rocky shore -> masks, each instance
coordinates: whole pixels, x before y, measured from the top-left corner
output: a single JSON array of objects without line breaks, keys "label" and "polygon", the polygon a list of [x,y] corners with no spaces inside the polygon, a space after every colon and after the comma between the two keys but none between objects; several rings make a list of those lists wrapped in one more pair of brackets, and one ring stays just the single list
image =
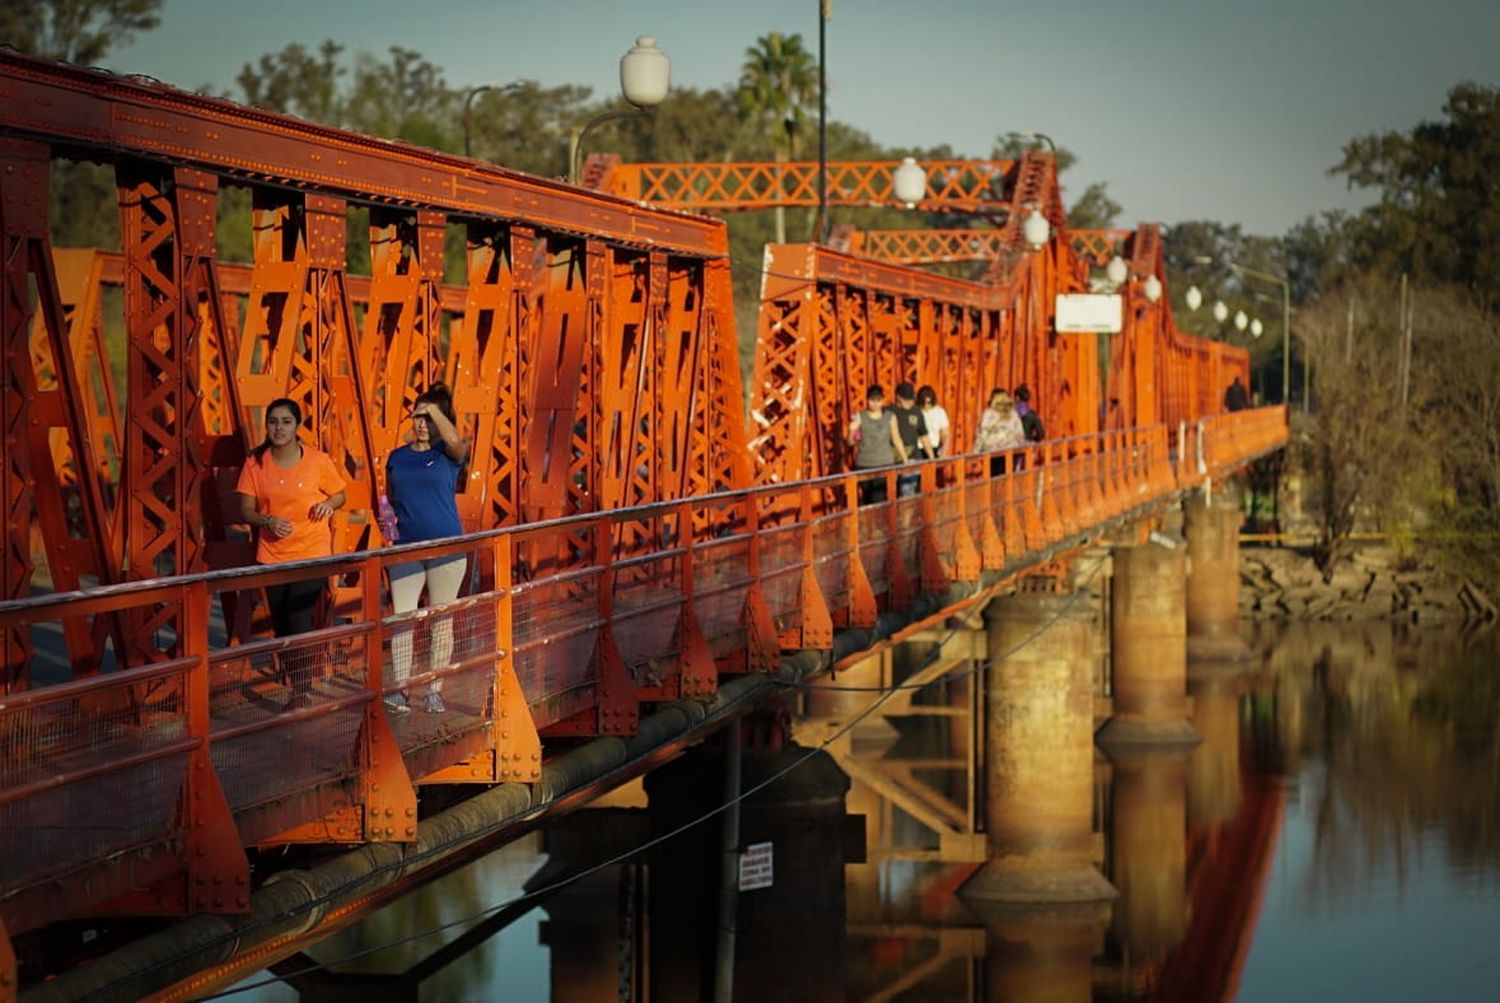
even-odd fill
[{"label": "rocky shore", "polygon": [[1356,550],[1351,558],[1341,563],[1327,583],[1307,552],[1291,548],[1246,546],[1241,548],[1241,612],[1249,618],[1275,620],[1393,620],[1416,623],[1482,623],[1495,621],[1500,614],[1495,598],[1473,582],[1433,567],[1400,561],[1386,545],[1369,545]]}]

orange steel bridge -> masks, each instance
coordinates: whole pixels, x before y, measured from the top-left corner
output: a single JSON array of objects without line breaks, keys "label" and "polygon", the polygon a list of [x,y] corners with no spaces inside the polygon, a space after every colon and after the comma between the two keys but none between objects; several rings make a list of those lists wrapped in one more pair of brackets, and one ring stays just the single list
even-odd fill
[{"label": "orange steel bridge", "polygon": [[[16,989],[15,939],[70,919],[188,916],[206,940],[165,960],[130,991],[185,995],[290,952],[547,810],[566,807],[594,789],[570,772],[582,738],[618,736],[617,778],[774,695],[773,680],[821,670],[877,640],[876,624],[931,622],[1281,446],[1287,433],[1282,407],[1218,414],[1225,385],[1248,368],[1244,351],[1181,335],[1145,280],[1164,278],[1158,229],[1069,235],[1051,157],[929,165],[929,207],[990,216],[984,281],[955,280],[850,248],[782,244],[768,248],[748,409],[742,397],[724,222],[682,209],[741,208],[808,198],[805,165],[627,165],[592,159],[584,189],[115,75],[0,52],[0,497],[4,506],[0,643],[0,998]],[[1055,438],[1021,451],[993,478],[988,457],[963,454],[923,464],[921,495],[861,509],[837,439],[870,381],[933,383],[965,445],[991,388],[1028,382]],[[334,457],[350,486],[333,559],[257,568],[231,491],[268,401],[284,395],[302,402],[305,439]],[[458,499],[466,538],[380,550],[371,509],[405,409],[437,378],[448,382],[473,453]],[[54,160],[105,163],[116,180],[120,252],[54,249],[48,233]],[[1098,339],[1054,332],[1053,297],[1087,288],[1091,269],[1115,252],[1128,257],[1123,323],[1101,371]],[[383,570],[394,562],[459,551],[470,555],[470,592],[451,606],[393,617],[384,606]],[[380,878],[287,905],[312,879],[264,883],[268,848],[362,845]],[[268,636],[259,590],[309,576],[335,583],[325,628],[291,639]],[[442,681],[449,714],[386,717],[393,645],[416,651],[412,686]],[[473,784],[491,820],[461,836],[417,799],[420,787]],[[254,260],[221,261],[217,229],[227,188],[248,190]],[[858,205],[889,200],[889,164],[835,165],[834,200]],[[299,659],[317,678],[313,707],[283,714],[284,667]],[[464,282],[444,284],[446,240],[466,246]],[[1020,220],[1035,211],[1051,220],[1051,240],[1028,248]],[[368,248],[371,275],[348,273],[350,243]],[[451,663],[419,669],[450,638]],[[797,183],[766,191],[766,170]],[[118,300],[124,336],[108,344]],[[672,713],[688,723],[660,741]]]}]

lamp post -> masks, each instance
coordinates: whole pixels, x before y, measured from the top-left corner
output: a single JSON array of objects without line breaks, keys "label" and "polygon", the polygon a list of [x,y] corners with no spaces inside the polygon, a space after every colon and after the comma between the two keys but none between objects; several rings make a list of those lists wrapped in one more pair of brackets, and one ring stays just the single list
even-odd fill
[{"label": "lamp post", "polygon": [[1011,131],[1006,133],[1006,138],[1028,141],[1040,141],[1045,142],[1051,155],[1056,159],[1056,146],[1052,139],[1045,134],[1028,130],[1023,131]]},{"label": "lamp post", "polygon": [[828,233],[827,166],[827,116],[826,93],[826,26],[831,16],[832,0],[820,0],[818,69],[819,83],[819,150],[817,240],[821,243],[826,242]]},{"label": "lamp post", "polygon": [[1290,289],[1289,282],[1285,277],[1257,270],[1228,260],[1229,267],[1238,273],[1273,283],[1281,287],[1283,312],[1282,366],[1282,404],[1289,404],[1290,373],[1291,365],[1289,332],[1290,328]]},{"label": "lamp post", "polygon": [[469,89],[464,97],[462,118],[463,134],[463,151],[465,157],[472,157],[471,142],[471,117],[473,101],[479,94],[492,91],[503,93],[509,93],[520,89],[522,85],[517,82],[503,85],[484,84]]},{"label": "lamp post", "polygon": [[620,61],[620,76],[622,95],[632,108],[605,112],[593,118],[580,129],[575,129],[571,138],[569,156],[571,182],[577,185],[581,172],[581,160],[584,141],[595,128],[606,123],[645,114],[664,100],[670,88],[670,62],[652,36],[639,36],[634,47],[627,51]]}]

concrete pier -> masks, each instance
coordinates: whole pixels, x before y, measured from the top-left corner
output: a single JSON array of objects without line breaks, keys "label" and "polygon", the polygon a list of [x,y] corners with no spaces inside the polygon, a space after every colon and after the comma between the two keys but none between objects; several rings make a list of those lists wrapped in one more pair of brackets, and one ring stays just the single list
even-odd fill
[{"label": "concrete pier", "polygon": [[1109,914],[1109,904],[1097,902],[1058,906],[994,907],[981,916],[987,931],[984,1001],[1003,1003],[1023,1000],[1032,1003],[1087,1003],[1093,999],[1093,957],[1100,952]]},{"label": "concrete pier", "polygon": [[1113,921],[1116,938],[1131,958],[1153,958],[1176,947],[1185,936],[1189,914],[1186,884],[1187,830],[1187,764],[1191,751],[1181,748],[1148,749],[1139,746],[1110,751],[1114,765],[1111,802],[1111,877],[1121,896],[1114,904]]},{"label": "concrete pier", "polygon": [[1201,738],[1187,721],[1186,691],[1187,649],[1185,606],[1185,551],[1149,544],[1116,548],[1113,553],[1113,580],[1110,627],[1113,716],[1097,735],[1101,746],[1144,744],[1189,744]]},{"label": "concrete pier", "polygon": [[985,775],[988,860],[958,892],[974,912],[987,903],[1064,903],[1113,899],[1115,890],[1094,867],[1091,860],[1094,758],[1088,610],[1061,594],[1021,593],[992,602],[984,613],[991,664],[986,676],[987,733]]},{"label": "concrete pier", "polygon": [[1244,518],[1235,494],[1227,489],[1214,492],[1211,504],[1202,493],[1194,493],[1184,504],[1184,528],[1188,550],[1186,589],[1187,654],[1191,661],[1218,662],[1236,662],[1250,658],[1250,650],[1242,638],[1238,612],[1239,568],[1238,532]]}]

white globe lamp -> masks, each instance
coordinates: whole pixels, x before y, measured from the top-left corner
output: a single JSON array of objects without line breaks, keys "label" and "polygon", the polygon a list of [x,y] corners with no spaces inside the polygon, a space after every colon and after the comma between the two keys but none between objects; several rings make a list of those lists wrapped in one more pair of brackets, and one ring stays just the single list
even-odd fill
[{"label": "white globe lamp", "polygon": [[1195,285],[1189,287],[1185,294],[1185,303],[1190,311],[1195,311],[1202,305],[1203,299],[1201,291]]},{"label": "white globe lamp", "polygon": [[1051,233],[1050,223],[1038,210],[1033,209],[1023,222],[1022,231],[1023,239],[1033,249],[1039,249],[1048,243]]},{"label": "white globe lamp", "polygon": [[905,157],[894,173],[892,179],[894,197],[909,209],[913,209],[917,203],[923,200],[926,196],[928,181],[926,170],[919,165],[913,157]]},{"label": "white globe lamp", "polygon": [[1236,329],[1241,332],[1245,331],[1249,323],[1249,318],[1243,310],[1238,310],[1234,317],[1234,324]]},{"label": "white globe lamp", "polygon": [[1153,304],[1158,302],[1161,298],[1163,290],[1162,284],[1159,278],[1153,274],[1147,277],[1142,285],[1143,292],[1147,300]]},{"label": "white globe lamp", "polygon": [[665,99],[670,88],[670,63],[668,57],[657,45],[655,38],[651,36],[639,36],[634,47],[625,53],[620,62],[620,79],[622,94],[629,103],[640,108],[654,107]]},{"label": "white globe lamp", "polygon": [[1229,317],[1229,312],[1227,306],[1221,300],[1215,302],[1212,309],[1213,316],[1215,321],[1222,324]]},{"label": "white globe lamp", "polygon": [[1108,262],[1105,270],[1108,281],[1114,286],[1118,286],[1124,283],[1128,276],[1128,268],[1125,261],[1120,256],[1115,255]]}]

